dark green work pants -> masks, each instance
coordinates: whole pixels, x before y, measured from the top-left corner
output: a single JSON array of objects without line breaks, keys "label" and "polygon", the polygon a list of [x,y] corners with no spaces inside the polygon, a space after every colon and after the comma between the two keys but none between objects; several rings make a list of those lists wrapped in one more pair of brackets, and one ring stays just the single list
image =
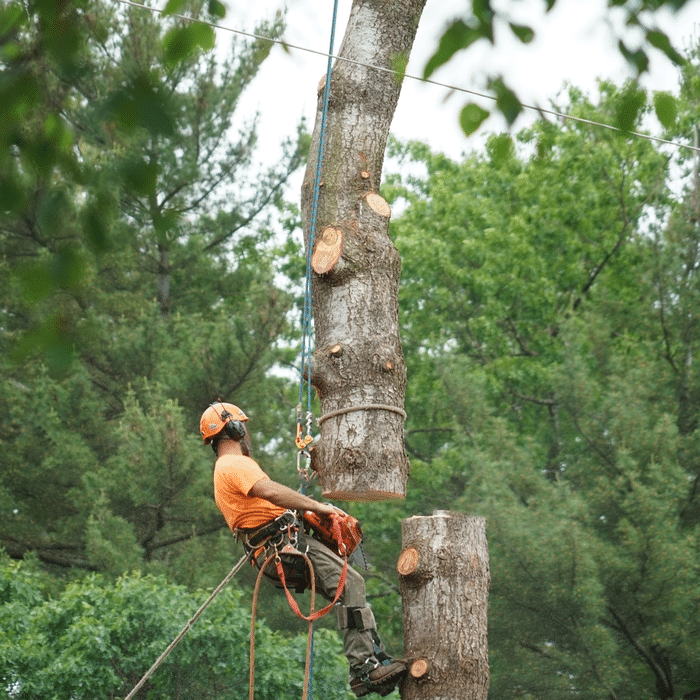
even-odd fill
[{"label": "dark green work pants", "polygon": [[[376,632],[376,623],[371,609],[366,605],[365,582],[361,574],[348,563],[345,586],[336,604],[339,627],[342,633],[344,652],[351,670],[360,668],[367,662],[376,661],[374,641],[383,649]],[[311,536],[307,536],[304,543],[307,548],[306,554],[313,565],[315,577],[315,587],[318,594],[330,601],[334,599],[343,568],[343,560]],[[288,569],[291,575],[292,559],[299,559],[298,555],[282,555],[286,579]],[[271,562],[266,569],[266,574],[275,581],[274,562]],[[258,557],[264,560],[266,556]]]}]

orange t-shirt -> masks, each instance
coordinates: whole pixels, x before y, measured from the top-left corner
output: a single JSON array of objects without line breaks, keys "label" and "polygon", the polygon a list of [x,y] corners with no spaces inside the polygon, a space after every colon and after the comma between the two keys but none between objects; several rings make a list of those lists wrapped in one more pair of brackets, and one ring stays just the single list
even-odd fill
[{"label": "orange t-shirt", "polygon": [[266,500],[248,495],[252,487],[261,480],[269,478],[253,459],[247,456],[225,455],[217,459],[214,472],[214,487],[215,501],[232,531],[238,528],[253,528],[261,526],[285,512],[284,508],[277,506]]}]

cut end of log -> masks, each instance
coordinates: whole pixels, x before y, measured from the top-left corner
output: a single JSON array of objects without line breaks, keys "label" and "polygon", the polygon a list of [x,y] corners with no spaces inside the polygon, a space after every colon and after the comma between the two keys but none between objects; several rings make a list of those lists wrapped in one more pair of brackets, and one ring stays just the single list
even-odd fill
[{"label": "cut end of log", "polygon": [[334,357],[338,357],[342,356],[343,352],[343,348],[340,344],[336,344],[332,346],[328,349],[329,356],[330,355]]},{"label": "cut end of log", "polygon": [[373,192],[369,192],[365,197],[367,203],[372,211],[381,217],[389,219],[391,216],[391,209],[388,203],[379,195]]},{"label": "cut end of log", "polygon": [[408,547],[401,552],[397,564],[397,570],[400,575],[407,576],[414,572],[416,570],[418,563],[418,553],[416,549],[411,547]]},{"label": "cut end of log", "polygon": [[370,178],[370,174],[369,171],[365,170],[360,171],[360,175],[363,180],[367,180]]},{"label": "cut end of log", "polygon": [[411,677],[415,679],[419,679],[423,678],[427,675],[429,667],[427,660],[422,658],[414,661],[411,665],[409,672]]}]

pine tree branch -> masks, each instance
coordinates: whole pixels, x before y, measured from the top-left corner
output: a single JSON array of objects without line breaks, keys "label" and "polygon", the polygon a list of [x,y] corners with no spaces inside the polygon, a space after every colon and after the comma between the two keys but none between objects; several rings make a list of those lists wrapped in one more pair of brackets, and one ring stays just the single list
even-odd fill
[{"label": "pine tree branch", "polygon": [[613,628],[622,633],[633,648],[650,668],[656,679],[656,687],[661,700],[666,700],[673,697],[673,688],[671,680],[663,671],[648,652],[638,642],[621,616],[612,605],[608,605],[607,609],[613,617],[615,622]]}]

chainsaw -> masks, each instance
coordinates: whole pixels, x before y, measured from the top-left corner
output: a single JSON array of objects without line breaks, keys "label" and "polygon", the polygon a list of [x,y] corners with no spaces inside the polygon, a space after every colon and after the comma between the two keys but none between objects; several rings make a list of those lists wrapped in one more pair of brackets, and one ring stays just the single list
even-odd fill
[{"label": "chainsaw", "polygon": [[[361,545],[364,539],[361,524],[357,519],[341,510],[337,509],[333,515],[321,515],[308,510],[303,513],[303,518],[307,526],[311,529],[313,537],[326,546],[339,556],[350,558],[358,547],[362,550]],[[360,558],[364,560],[364,555]]]}]

